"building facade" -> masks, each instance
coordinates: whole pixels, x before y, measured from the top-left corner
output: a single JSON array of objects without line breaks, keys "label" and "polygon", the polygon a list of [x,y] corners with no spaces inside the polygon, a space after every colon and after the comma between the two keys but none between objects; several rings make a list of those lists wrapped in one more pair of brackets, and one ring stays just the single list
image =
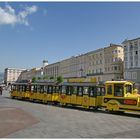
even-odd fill
[{"label": "building facade", "polygon": [[57,63],[50,64],[44,67],[43,72],[44,72],[44,76],[52,77],[55,78],[59,76],[60,76],[60,62],[55,62]]},{"label": "building facade", "polygon": [[21,73],[17,80],[18,81],[27,81],[25,80],[31,81],[33,77],[39,78],[43,77],[43,68],[34,68],[30,70],[26,70],[22,72]]},{"label": "building facade", "polygon": [[53,64],[50,64],[45,67],[45,71],[44,74],[48,76],[54,76],[52,77],[62,76],[65,78],[85,77],[90,77],[95,78],[96,83],[97,82],[109,80],[118,80],[123,78],[123,57],[124,59],[123,51],[123,47],[119,45],[111,44],[110,45],[110,46],[93,51],[83,54],[76,56],[72,56],[72,57]]},{"label": "building facade", "polygon": [[124,48],[124,78],[128,80],[131,80],[137,83],[140,83],[140,54],[139,56],[140,52],[140,38],[135,38],[137,39],[127,40],[126,40],[122,43]]},{"label": "building facade", "polygon": [[10,68],[6,68],[4,72],[4,83],[7,85],[15,82],[15,80],[16,82],[22,72],[26,70],[27,69],[22,69]]},{"label": "building facade", "polygon": [[104,49],[104,62],[103,60],[104,64],[103,63],[104,67],[104,69],[103,76],[104,74],[103,78],[103,81],[112,80],[110,79],[114,80],[118,80],[123,79],[123,68],[124,54],[124,50],[122,46],[113,44],[110,44],[110,46],[105,48]]},{"label": "building facade", "polygon": [[30,80],[34,77],[49,77],[56,78],[59,76],[61,76],[66,79],[71,78],[81,77],[85,77],[94,79],[95,82],[101,82],[109,80],[119,80],[123,78],[123,57],[124,59],[123,51],[123,47],[119,45],[113,44],[111,44],[107,47],[103,48],[83,54],[75,56],[73,56],[69,58],[55,63],[49,64],[48,65],[48,61],[43,61],[43,65],[45,63],[42,68],[36,69],[30,69],[32,70],[22,72],[21,76],[20,76],[19,80]]}]

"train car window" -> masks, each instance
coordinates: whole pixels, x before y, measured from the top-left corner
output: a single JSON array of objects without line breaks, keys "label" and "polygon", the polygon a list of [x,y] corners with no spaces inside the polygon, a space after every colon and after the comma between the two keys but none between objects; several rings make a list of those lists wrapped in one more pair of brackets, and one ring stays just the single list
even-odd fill
[{"label": "train car window", "polygon": [[77,94],[77,87],[75,86],[71,88],[71,93],[75,95]]},{"label": "train car window", "polygon": [[133,86],[129,85],[124,86],[126,87],[126,93],[132,93],[132,87]]},{"label": "train car window", "polygon": [[97,95],[97,87],[96,86],[94,87],[89,87],[89,96],[92,97],[96,97]]},{"label": "train car window", "polygon": [[11,85],[11,91],[14,91],[14,85]]},{"label": "train car window", "polygon": [[53,90],[53,86],[48,86],[48,88],[47,93],[52,94]]},{"label": "train car window", "polygon": [[78,96],[82,96],[83,94],[83,87],[82,86],[78,86],[77,89],[77,94]]},{"label": "train car window", "polygon": [[40,85],[37,85],[37,92],[40,92]]},{"label": "train car window", "polygon": [[33,92],[34,90],[34,86],[31,85],[29,85],[28,87],[27,85],[27,92],[29,88],[29,87],[30,86],[30,90],[31,88],[30,92]]},{"label": "train car window", "polygon": [[20,92],[23,92],[23,85],[21,85],[20,88]]},{"label": "train car window", "polygon": [[56,93],[59,93],[60,87],[61,86],[56,86]]},{"label": "train car window", "polygon": [[19,91],[22,92],[22,85],[19,86]]},{"label": "train car window", "polygon": [[97,96],[101,96],[102,89],[100,88],[102,87],[97,87]]},{"label": "train car window", "polygon": [[44,93],[44,85],[41,85],[40,88],[40,93]]},{"label": "train car window", "polygon": [[103,97],[105,94],[105,87],[100,88],[102,89],[102,93],[101,93]]},{"label": "train car window", "polygon": [[28,91],[27,90],[27,86],[24,86],[24,92]]},{"label": "train car window", "polygon": [[89,96],[92,97],[95,95],[95,87],[89,87]]},{"label": "train car window", "polygon": [[20,87],[21,86],[17,85],[17,91],[20,91]]},{"label": "train car window", "polygon": [[58,91],[58,86],[54,86],[53,89],[53,93],[57,93]]},{"label": "train car window", "polygon": [[73,88],[72,86],[69,86],[69,89],[70,95],[73,94],[74,89]]},{"label": "train car window", "polygon": [[58,93],[60,93],[61,95],[62,91],[62,86],[59,86],[58,89]]},{"label": "train car window", "polygon": [[17,90],[17,86],[16,85],[12,85],[12,90],[15,91]]},{"label": "train car window", "polygon": [[112,85],[107,85],[107,93],[108,95],[112,95]]},{"label": "train car window", "polygon": [[19,91],[19,86],[17,85],[15,85],[16,89],[16,91]]},{"label": "train car window", "polygon": [[65,94],[66,94],[66,86],[62,86],[62,93]]},{"label": "train car window", "polygon": [[97,96],[104,96],[105,94],[105,88],[103,87],[97,87]]},{"label": "train car window", "polygon": [[71,95],[71,86],[67,86],[66,89],[66,93],[67,95]]},{"label": "train car window", "polygon": [[18,87],[19,86],[15,85],[15,90],[18,91]]},{"label": "train car window", "polygon": [[89,95],[89,88],[88,87],[84,87],[83,90],[83,95]]},{"label": "train car window", "polygon": [[28,86],[24,85],[22,90],[25,92],[26,92],[27,87]]},{"label": "train car window", "polygon": [[123,89],[123,85],[121,84],[122,85],[115,84],[114,87],[114,96],[121,97],[123,97],[124,90]]},{"label": "train car window", "polygon": [[48,90],[48,86],[44,86],[44,91],[46,94]]},{"label": "train car window", "polygon": [[33,88],[33,92],[36,93],[37,93],[37,85],[34,85]]}]

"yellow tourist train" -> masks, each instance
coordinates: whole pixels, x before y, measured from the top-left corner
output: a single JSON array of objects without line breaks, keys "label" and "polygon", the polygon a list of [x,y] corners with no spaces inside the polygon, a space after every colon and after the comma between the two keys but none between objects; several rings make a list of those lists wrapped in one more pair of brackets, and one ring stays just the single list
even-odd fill
[{"label": "yellow tourist train", "polygon": [[35,83],[15,83],[11,85],[11,98],[16,98],[24,100],[37,101],[45,103],[48,103],[59,104],[63,106],[69,106],[67,105],[77,106],[88,109],[93,109],[104,108],[104,109],[112,112],[113,111],[119,111],[123,112],[128,111],[140,111],[140,96],[137,91],[134,87],[134,83],[131,81],[107,81],[103,84],[97,84],[92,78],[90,79],[70,79],[66,82],[65,82],[58,84],[53,82]]}]

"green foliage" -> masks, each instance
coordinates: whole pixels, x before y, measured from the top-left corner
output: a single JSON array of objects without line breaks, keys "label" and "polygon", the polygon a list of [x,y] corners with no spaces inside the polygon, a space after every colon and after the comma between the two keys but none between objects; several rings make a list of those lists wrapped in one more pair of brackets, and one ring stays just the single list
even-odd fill
[{"label": "green foliage", "polygon": [[64,82],[63,81],[63,77],[62,76],[58,76],[57,78],[57,82],[60,83]]},{"label": "green foliage", "polygon": [[51,75],[50,79],[54,79],[53,75],[52,77]]},{"label": "green foliage", "polygon": [[48,78],[48,76],[44,76],[43,79],[43,80],[47,80]]},{"label": "green foliage", "polygon": [[38,77],[38,80],[41,80],[41,77]]},{"label": "green foliage", "polygon": [[33,77],[32,80],[33,83],[36,82],[37,78],[36,80],[36,77]]}]

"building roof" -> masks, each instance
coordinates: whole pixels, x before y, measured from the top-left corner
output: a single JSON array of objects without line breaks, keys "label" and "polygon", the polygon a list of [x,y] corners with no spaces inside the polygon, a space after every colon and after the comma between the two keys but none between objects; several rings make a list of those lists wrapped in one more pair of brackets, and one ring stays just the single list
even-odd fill
[{"label": "building roof", "polygon": [[5,68],[5,70],[23,70],[23,71],[27,69],[14,68]]},{"label": "building roof", "polygon": [[134,41],[140,39],[140,37],[137,38],[129,40],[125,39],[122,43],[123,44],[130,41]]}]

